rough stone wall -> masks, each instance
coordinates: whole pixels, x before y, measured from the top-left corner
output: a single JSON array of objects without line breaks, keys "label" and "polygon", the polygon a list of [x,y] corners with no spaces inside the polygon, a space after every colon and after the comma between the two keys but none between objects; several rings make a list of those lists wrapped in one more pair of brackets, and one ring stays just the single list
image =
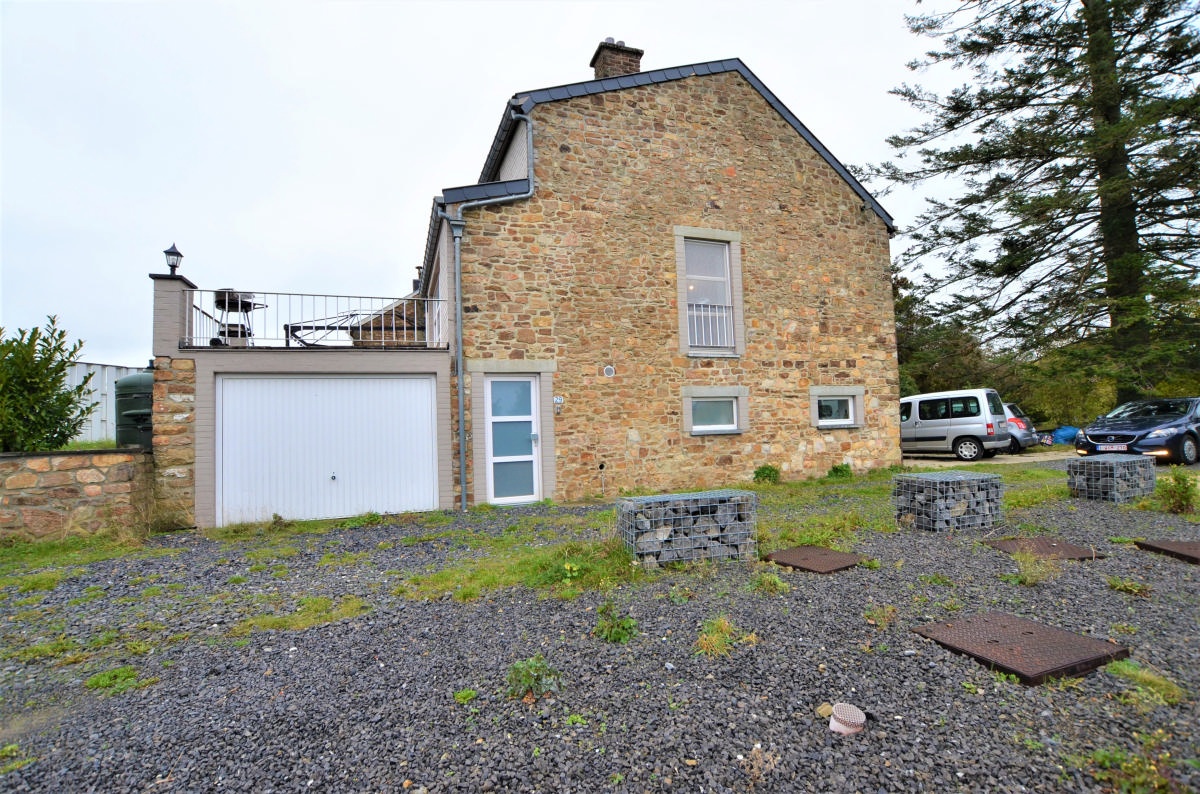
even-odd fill
[{"label": "rough stone wall", "polygon": [[[887,228],[837,174],[737,73],[724,73],[539,105],[533,109],[536,191],[532,200],[469,211],[463,245],[464,353],[468,358],[557,360],[553,394],[565,397],[554,427],[558,489],[554,497],[567,499],[634,488],[661,490],[721,486],[748,479],[759,464],[778,464],[790,478],[824,475],[833,464],[849,463],[856,471],[899,463],[898,380]],[[737,359],[681,356],[673,227],[678,225],[740,232],[746,333],[746,353]],[[683,386],[748,386],[749,430],[739,435],[692,436],[682,429]],[[860,428],[817,431],[809,419],[809,386],[840,384],[864,386],[865,424]],[[613,378],[601,374],[610,363],[617,371]]]},{"label": "rough stone wall", "polygon": [[160,506],[173,512],[186,514],[189,523],[194,523],[195,497],[195,406],[196,376],[194,360],[161,356],[155,358],[152,415],[152,444],[154,455],[154,478],[157,498]]},{"label": "rough stone wall", "polygon": [[145,511],[151,483],[151,457],[140,449],[114,449],[100,451],[11,454],[0,456],[0,539],[35,540],[62,536],[74,532],[93,532],[110,525],[138,521],[140,511]]}]

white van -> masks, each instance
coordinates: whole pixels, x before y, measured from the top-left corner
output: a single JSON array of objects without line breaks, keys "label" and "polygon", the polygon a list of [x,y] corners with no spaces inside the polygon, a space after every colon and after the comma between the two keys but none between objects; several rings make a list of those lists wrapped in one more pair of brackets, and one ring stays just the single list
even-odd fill
[{"label": "white van", "polygon": [[991,457],[1010,446],[1010,435],[1003,402],[997,392],[991,389],[968,389],[916,395],[902,398],[900,406],[902,452],[952,452],[963,461],[973,461],[983,457]]}]

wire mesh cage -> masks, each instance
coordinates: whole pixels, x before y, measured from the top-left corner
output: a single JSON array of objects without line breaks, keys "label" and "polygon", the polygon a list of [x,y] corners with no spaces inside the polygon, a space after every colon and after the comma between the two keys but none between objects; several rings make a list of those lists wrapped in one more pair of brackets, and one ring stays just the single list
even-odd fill
[{"label": "wire mesh cage", "polygon": [[1068,463],[1068,487],[1073,497],[1122,503],[1153,494],[1156,484],[1155,462],[1153,458],[1137,455],[1106,454],[1073,460]]},{"label": "wire mesh cage", "polygon": [[999,475],[956,471],[898,475],[893,477],[892,501],[898,526],[933,531],[944,531],[988,529],[1003,523],[1002,500],[1003,487]]},{"label": "wire mesh cage", "polygon": [[713,559],[754,559],[756,555],[755,531],[757,516],[757,496],[754,492],[737,490],[718,490],[704,492],[618,499],[617,504],[617,526],[623,540],[638,562],[647,567],[673,562]]}]

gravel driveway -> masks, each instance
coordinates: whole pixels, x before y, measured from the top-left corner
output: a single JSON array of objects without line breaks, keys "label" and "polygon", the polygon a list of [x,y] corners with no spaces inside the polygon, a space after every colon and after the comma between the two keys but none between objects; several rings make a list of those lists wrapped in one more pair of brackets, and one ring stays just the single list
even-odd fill
[{"label": "gravel driveway", "polygon": [[[324,792],[457,791],[1101,791],[1085,757],[1099,751],[1140,752],[1136,734],[1163,729],[1162,746],[1148,754],[1171,753],[1170,775],[1181,791],[1200,789],[1200,630],[1200,567],[1110,541],[1114,535],[1200,539],[1200,523],[1103,503],[1058,500],[1008,513],[1008,528],[1037,525],[1107,556],[1063,565],[1061,575],[1034,588],[1011,584],[998,577],[1017,570],[1011,558],[978,543],[980,535],[862,531],[854,549],[881,563],[829,575],[783,573],[788,593],[767,596],[746,588],[754,569],[744,563],[656,573],[647,584],[619,588],[612,597],[620,611],[636,619],[640,634],[623,646],[592,637],[603,595],[591,592],[565,602],[523,588],[491,593],[476,601],[415,601],[391,594],[399,580],[469,552],[439,537],[407,546],[401,539],[429,532],[411,523],[341,530],[304,538],[294,556],[262,563],[251,545],[220,543],[190,531],[155,537],[149,554],[88,564],[43,596],[0,589],[5,659],[0,660],[0,746],[16,745],[0,763],[32,761],[0,776],[0,790],[16,792],[320,791]],[[996,609],[1132,647],[1134,660],[1183,686],[1189,698],[1177,706],[1154,704],[1125,680],[1104,672],[1035,688],[1014,683],[911,632],[924,623]],[[294,612],[300,598],[357,596],[371,606],[366,614],[302,631],[256,631],[243,638],[229,631],[249,614]],[[539,653],[562,674],[562,691],[530,705],[503,694],[509,665]],[[598,509],[540,506],[457,516],[452,526],[495,535],[523,516],[546,520]],[[694,646],[702,622],[721,613],[751,638],[718,659],[697,655]],[[864,732],[850,736],[834,735],[816,708],[837,701],[857,705],[870,715]],[[21,659],[13,650],[67,636],[94,650],[88,658]],[[128,664],[146,685],[108,696],[84,686],[90,675]],[[1109,576],[1150,585],[1150,597],[1135,597],[1109,588]],[[863,613],[895,606],[889,626],[871,626]],[[467,703],[453,697],[467,689],[478,694]],[[838,493],[852,504],[855,484]]]}]

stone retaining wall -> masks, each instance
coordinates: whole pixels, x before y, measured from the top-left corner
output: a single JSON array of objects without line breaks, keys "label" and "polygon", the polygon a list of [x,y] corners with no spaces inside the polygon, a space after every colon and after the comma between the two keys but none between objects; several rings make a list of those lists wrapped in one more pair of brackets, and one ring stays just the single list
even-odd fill
[{"label": "stone retaining wall", "polygon": [[150,454],[142,449],[108,449],[73,452],[0,454],[0,540],[16,539],[33,540],[53,537],[72,532],[94,532],[112,523],[132,523],[140,510],[145,510],[152,487],[152,464]]}]

